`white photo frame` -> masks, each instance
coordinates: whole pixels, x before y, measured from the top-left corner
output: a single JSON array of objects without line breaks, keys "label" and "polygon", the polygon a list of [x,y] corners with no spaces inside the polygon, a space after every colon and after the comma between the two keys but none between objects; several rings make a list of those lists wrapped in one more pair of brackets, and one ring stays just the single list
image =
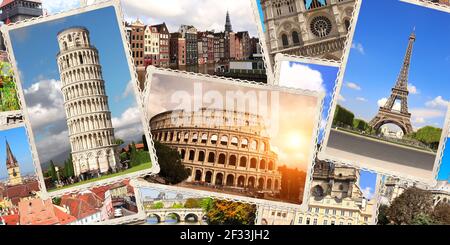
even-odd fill
[{"label": "white photo frame", "polygon": [[[29,27],[34,25],[48,22],[57,21],[63,18],[112,7],[115,13],[115,22],[119,29],[126,59],[132,82],[132,93],[134,92],[138,108],[142,113],[142,106],[140,103],[140,89],[138,84],[137,75],[131,56],[129,49],[129,45],[126,41],[126,33],[124,29],[124,25],[122,12],[119,0],[113,0],[109,1],[105,1],[64,12],[53,15],[43,17],[43,16],[26,20],[8,25],[3,25],[1,30],[4,37],[7,49],[13,68],[20,102],[22,106],[25,123],[30,140],[32,149],[33,159],[39,177],[42,190],[46,190],[40,162],[37,150],[30,120],[29,112],[27,111],[25,98],[21,80],[16,60],[14,55],[14,51],[10,36],[10,32],[17,29]],[[53,197],[68,193],[89,189],[97,186],[101,186],[115,183],[125,179],[131,179],[159,172],[159,167],[157,162],[149,147],[150,150],[151,168],[145,170],[106,179],[60,190],[56,190],[52,192],[43,191],[43,195]],[[145,125],[148,125],[143,112],[141,120],[148,144],[152,145],[149,135],[149,128]]]},{"label": "white photo frame", "polygon": [[[312,141],[308,145],[312,148],[311,153],[307,158],[312,160],[306,171],[306,181],[304,189],[305,190],[309,189],[309,185],[311,176],[310,174],[312,170],[317,144],[318,134],[320,126],[321,111],[323,103],[324,94],[316,91],[299,90],[280,87],[248,81],[231,79],[224,79],[220,77],[206,75],[195,73],[191,73],[149,66],[147,70],[146,86],[144,90],[143,99],[143,104],[147,104],[146,102],[151,92],[151,82],[154,75],[169,75],[174,77],[190,79],[200,79],[203,81],[214,84],[220,84],[233,85],[237,87],[248,88],[267,89],[301,95],[313,96],[317,98],[319,105],[316,111],[316,121]],[[303,196],[303,201],[301,205],[295,204],[284,203],[280,201],[272,201],[229,194],[221,194],[216,192],[196,190],[184,187],[176,187],[184,192],[191,193],[202,193],[206,195],[210,195],[211,198],[234,200],[247,203],[256,204],[281,205],[281,206],[301,208],[306,208],[306,202],[309,197],[307,191]],[[150,115],[146,115],[146,117],[150,117]]]},{"label": "white photo frame", "polygon": [[[325,59],[314,57],[310,57],[291,55],[285,54],[279,51],[276,55],[280,54],[291,59],[302,59],[309,60],[309,62],[319,62],[319,64],[341,64],[344,69],[345,67],[347,57],[352,46],[353,37],[361,6],[362,0],[353,0],[355,1],[352,15],[350,20],[351,26],[347,34],[342,55],[339,60],[333,60]],[[276,79],[277,74],[276,74],[279,69],[277,66],[280,65],[276,61],[276,56],[272,58],[270,54],[269,48],[266,41],[266,35],[264,31],[263,23],[261,21],[261,17],[257,2],[255,2],[260,0],[249,0],[251,2],[255,20],[257,24],[260,42],[262,49],[263,56],[266,63],[266,68],[268,73],[269,83],[274,84],[278,83],[277,77]]]},{"label": "white photo frame", "polygon": [[[358,168],[363,170],[376,172],[382,175],[401,178],[415,183],[428,185],[432,186],[436,184],[436,179],[441,162],[443,152],[449,131],[450,121],[450,107],[445,111],[447,111],[443,125],[441,138],[434,162],[432,173],[433,178],[423,178],[412,175],[414,174],[405,173],[404,171],[390,170],[384,168],[371,165],[369,166],[367,162],[354,160],[357,156],[356,155],[351,157],[353,160],[342,157],[334,156],[334,154],[327,153],[327,146],[329,142],[329,138],[333,120],[338,100],[341,94],[342,87],[344,82],[345,71],[347,68],[348,56],[344,66],[346,68],[340,71],[338,86],[334,94],[333,102],[330,108],[329,118],[327,120],[327,125],[323,144],[322,144],[318,155],[320,159],[331,161],[337,164],[341,164]],[[400,2],[405,2],[428,7],[433,9],[442,10],[445,12],[450,13],[450,8],[447,6],[438,4],[430,3],[426,1],[418,0],[400,0]],[[381,165],[381,162],[377,163]]]}]

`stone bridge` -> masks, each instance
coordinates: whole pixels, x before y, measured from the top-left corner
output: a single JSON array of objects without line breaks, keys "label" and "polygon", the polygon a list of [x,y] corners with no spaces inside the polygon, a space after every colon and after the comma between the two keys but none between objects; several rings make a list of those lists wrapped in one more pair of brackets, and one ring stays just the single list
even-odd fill
[{"label": "stone bridge", "polygon": [[147,218],[154,217],[158,218],[158,223],[162,223],[165,222],[167,217],[173,214],[175,218],[176,216],[177,222],[182,222],[191,221],[197,222],[201,220],[206,214],[202,208],[188,209],[176,209],[170,208],[172,209],[163,208],[165,209],[156,209],[146,210]]}]

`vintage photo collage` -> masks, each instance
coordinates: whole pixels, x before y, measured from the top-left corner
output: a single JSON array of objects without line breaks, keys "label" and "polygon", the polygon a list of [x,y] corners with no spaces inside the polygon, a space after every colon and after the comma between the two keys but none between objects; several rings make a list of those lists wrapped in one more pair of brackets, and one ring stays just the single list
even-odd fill
[{"label": "vintage photo collage", "polygon": [[[63,5],[55,1],[4,1],[0,4],[2,41],[0,80],[0,160],[0,189],[0,225],[90,225],[113,224],[149,225],[327,225],[450,224],[450,154],[446,146],[449,133],[449,97],[442,92],[449,77],[450,51],[447,46],[435,45],[436,38],[445,43],[450,41],[450,5],[449,1],[399,0],[233,0],[229,1],[201,0],[193,4],[186,1],[70,1]],[[382,3],[386,8],[382,19],[372,10]],[[27,9],[26,15],[15,9]]]}]

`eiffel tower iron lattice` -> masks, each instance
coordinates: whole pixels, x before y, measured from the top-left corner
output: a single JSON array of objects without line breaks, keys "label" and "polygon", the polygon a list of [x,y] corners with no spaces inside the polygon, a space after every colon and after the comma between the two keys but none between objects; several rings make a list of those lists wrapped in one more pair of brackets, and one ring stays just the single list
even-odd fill
[{"label": "eiffel tower iron lattice", "polygon": [[[408,110],[408,97],[409,93],[408,88],[408,79],[411,59],[413,48],[416,38],[415,31],[409,36],[409,42],[403,64],[398,78],[395,86],[392,90],[391,94],[385,105],[379,109],[378,114],[373,118],[369,124],[372,128],[373,127],[377,132],[383,125],[391,123],[399,126],[405,135],[414,132],[411,123],[411,114]],[[393,110],[396,100],[401,100],[401,107],[400,111]]]}]

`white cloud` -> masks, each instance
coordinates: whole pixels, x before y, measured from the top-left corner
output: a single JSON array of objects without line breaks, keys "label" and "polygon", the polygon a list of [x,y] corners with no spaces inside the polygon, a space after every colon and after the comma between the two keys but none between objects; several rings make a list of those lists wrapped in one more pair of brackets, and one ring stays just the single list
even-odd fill
[{"label": "white cloud", "polygon": [[59,13],[57,12],[66,11],[75,8],[79,6],[80,6],[80,0],[43,0],[42,3],[43,9],[47,11],[50,14]]},{"label": "white cloud", "polygon": [[[386,104],[388,100],[387,98],[383,98],[379,100],[378,99],[377,103],[379,107],[384,107]],[[392,109],[396,111],[400,111],[401,110],[401,106],[400,102],[395,102],[393,107]]]},{"label": "white cloud", "polygon": [[411,109],[410,112],[412,115],[412,121],[415,123],[419,124],[423,124],[428,123],[428,119],[431,119],[440,118],[444,117],[446,112],[440,110],[427,108],[413,108],[415,109]]},{"label": "white cloud", "polygon": [[362,192],[365,197],[370,200],[371,199],[373,198],[375,193],[374,192],[372,188],[371,187],[367,187],[363,189]]},{"label": "white cloud", "polygon": [[409,93],[413,94],[414,95],[418,94],[420,93],[420,89],[419,91],[416,86],[412,84],[408,84],[408,89]]},{"label": "white cloud", "polygon": [[345,102],[346,101],[345,97],[343,97],[340,93],[338,96],[338,101]]},{"label": "white cloud", "polygon": [[325,92],[326,90],[323,84],[324,83],[322,75],[319,71],[312,69],[306,65],[299,64],[297,63],[283,62],[281,66],[280,77],[280,85],[282,86],[294,88],[314,91]]},{"label": "white cloud", "polygon": [[225,22],[226,11],[230,11],[230,16],[234,31],[248,31],[253,36],[257,36],[257,31],[252,12],[250,1],[234,0],[223,1],[217,0],[167,0],[163,1],[159,0],[123,0],[122,3],[124,10],[126,20],[130,22],[140,18],[146,24],[158,24],[164,22],[167,24],[170,32],[177,32],[181,24],[186,24],[195,26],[198,30],[210,30],[223,31]]},{"label": "white cloud", "polygon": [[365,52],[364,48],[362,44],[357,42],[353,42],[351,48],[354,49],[359,52],[359,53],[364,55],[365,53]]},{"label": "white cloud", "polygon": [[30,87],[24,90],[24,94],[28,105],[28,110],[33,127],[34,128],[41,128],[53,122],[61,120],[65,120],[65,114],[63,98],[60,88],[61,86],[60,82],[53,79],[49,80],[42,80],[34,84]]},{"label": "white cloud", "polygon": [[442,96],[439,96],[430,101],[426,102],[426,106],[428,107],[435,108],[444,108],[448,107],[449,103],[450,102],[442,98]]},{"label": "white cloud", "polygon": [[134,140],[139,139],[140,136],[143,135],[143,129],[141,121],[141,117],[142,113],[140,111],[138,107],[131,107],[126,110],[119,118],[116,117],[112,118],[112,123],[115,130],[115,134],[116,138],[120,138],[126,141]]},{"label": "white cloud", "polygon": [[361,97],[357,97],[356,100],[362,102],[366,102],[369,101],[365,98]]},{"label": "white cloud", "polygon": [[350,82],[348,82],[344,85],[347,87],[354,90],[361,90],[361,88],[358,84]]}]

